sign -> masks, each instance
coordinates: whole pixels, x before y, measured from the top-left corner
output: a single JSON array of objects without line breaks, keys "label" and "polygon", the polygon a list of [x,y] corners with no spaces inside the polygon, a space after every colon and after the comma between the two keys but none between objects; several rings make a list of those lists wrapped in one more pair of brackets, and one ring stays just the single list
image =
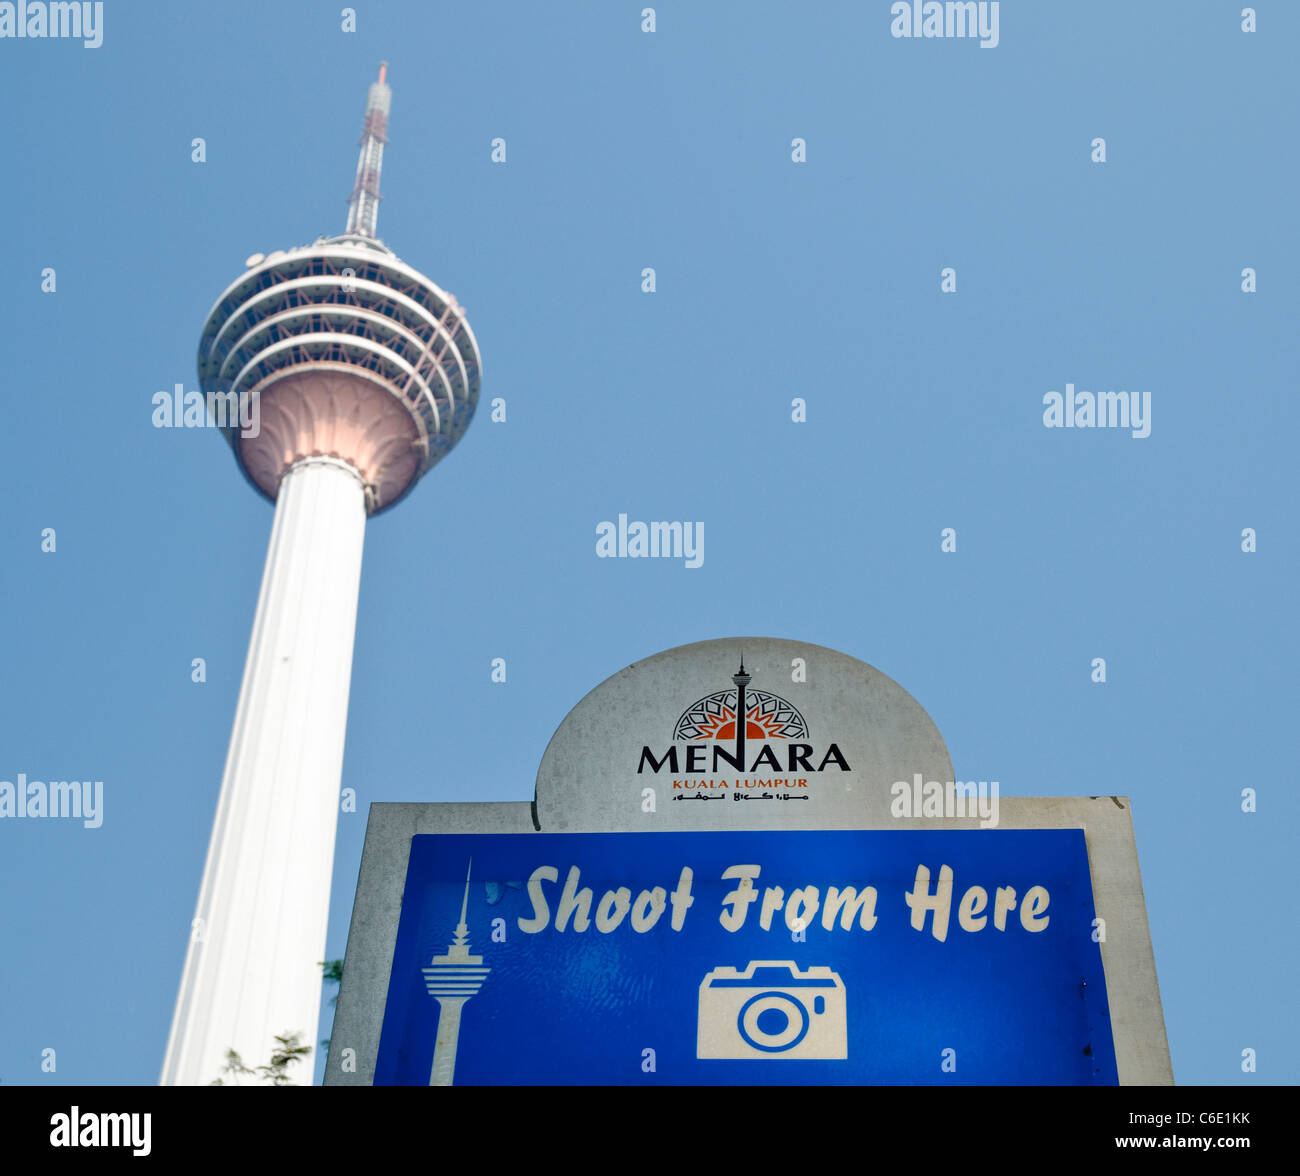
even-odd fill
[{"label": "sign", "polygon": [[375,1085],[639,1083],[682,1085],[925,1084],[1116,1084],[1118,1074],[1083,830],[897,830],[862,831],[415,835],[410,854],[373,1080]]},{"label": "sign", "polygon": [[778,828],[825,828],[890,814],[892,786],[915,778],[944,790],[956,784],[946,746],[932,719],[908,692],[874,667],[825,647],[783,639],[749,637],[696,643],[664,651],[610,677],[572,708],[547,746],[537,774],[533,828],[545,832],[614,830],[635,827],[649,831],[723,828],[752,823]]},{"label": "sign", "polygon": [[1167,1084],[1172,1076],[1128,797],[1010,797],[979,768],[959,779],[934,720],[902,686],[872,666],[830,648],[779,638],[738,637],[671,648],[619,670],[580,700],[562,720],[541,757],[532,802],[372,804],[325,1076],[326,1085],[543,1083],[712,1084]]}]

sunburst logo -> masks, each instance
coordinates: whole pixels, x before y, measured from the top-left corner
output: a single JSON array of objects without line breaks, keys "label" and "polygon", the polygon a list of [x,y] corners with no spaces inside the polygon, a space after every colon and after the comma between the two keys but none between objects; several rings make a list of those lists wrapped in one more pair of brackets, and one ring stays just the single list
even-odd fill
[{"label": "sunburst logo", "polygon": [[[808,727],[800,711],[784,698],[770,692],[747,689],[752,676],[746,673],[742,659],[739,672],[733,676],[734,688],[709,694],[695,702],[682,713],[676,725],[673,737],[675,741],[717,740],[722,741],[736,740],[740,736],[762,742],[771,739],[804,739],[808,737]],[[737,715],[743,707],[745,714],[744,731],[737,732]]]},{"label": "sunburst logo", "polygon": [[[654,773],[666,766],[674,773],[679,771],[678,743],[686,743],[684,760],[686,772],[703,771],[718,770],[721,762],[742,773],[748,769],[747,746],[762,745],[749,770],[820,771],[831,761],[845,771],[850,770],[836,744],[831,745],[817,768],[808,761],[815,751],[809,742],[809,727],[800,710],[783,697],[772,692],[749,688],[754,676],[746,670],[742,657],[738,671],[732,677],[733,688],[705,695],[682,711],[673,731],[673,747],[657,758],[649,747],[643,747],[637,774],[648,766]],[[772,744],[780,741],[786,743],[786,765],[782,765]]]}]

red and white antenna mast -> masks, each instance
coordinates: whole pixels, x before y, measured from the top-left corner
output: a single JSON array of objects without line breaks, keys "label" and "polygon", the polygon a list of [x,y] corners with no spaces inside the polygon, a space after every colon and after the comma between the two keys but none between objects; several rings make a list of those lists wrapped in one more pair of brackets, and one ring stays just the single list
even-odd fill
[{"label": "red and white antenna mast", "polygon": [[386,82],[387,62],[380,62],[378,80],[369,87],[355,183],[349,202],[349,212],[345,233],[375,239],[377,235],[377,219],[380,200],[380,181],[384,146],[387,140],[386,130],[391,101],[391,91]]}]

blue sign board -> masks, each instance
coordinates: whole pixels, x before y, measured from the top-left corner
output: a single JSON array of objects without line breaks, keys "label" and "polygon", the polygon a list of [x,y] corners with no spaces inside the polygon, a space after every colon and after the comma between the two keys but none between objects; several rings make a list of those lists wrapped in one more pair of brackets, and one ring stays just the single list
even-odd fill
[{"label": "blue sign board", "polygon": [[487,1084],[1116,1084],[1118,1080],[1084,833],[1080,830],[910,830],[864,831],[418,835],[413,838],[374,1079],[376,1085]]}]

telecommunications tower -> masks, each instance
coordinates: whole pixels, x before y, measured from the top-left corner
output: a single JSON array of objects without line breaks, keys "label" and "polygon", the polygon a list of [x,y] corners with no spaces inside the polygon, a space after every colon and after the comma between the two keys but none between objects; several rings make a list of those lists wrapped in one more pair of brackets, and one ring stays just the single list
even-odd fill
[{"label": "telecommunications tower", "polygon": [[[277,1035],[298,1032],[301,1043],[316,1047],[324,953],[365,520],[401,500],[459,440],[473,416],[481,383],[478,345],[456,299],[397,258],[376,236],[380,173],[390,101],[384,63],[368,95],[359,160],[344,234],[247,260],[245,272],[216,300],[201,334],[197,369],[206,401],[239,405],[240,413],[224,431],[246,480],[276,505],[269,547],[199,898],[161,1079],[165,1085],[206,1085],[219,1076],[231,1048],[251,1067],[266,1063]],[[311,1083],[310,1064],[293,1080]]]},{"label": "telecommunications tower", "polygon": [[459,921],[456,927],[455,936],[444,955],[432,957],[431,966],[423,969],[427,992],[439,1003],[439,1018],[429,1086],[448,1086],[453,1084],[459,1037],[461,1014],[464,1004],[481,990],[491,968],[483,966],[483,956],[471,954],[468,938],[467,911],[472,860],[467,873]]}]

